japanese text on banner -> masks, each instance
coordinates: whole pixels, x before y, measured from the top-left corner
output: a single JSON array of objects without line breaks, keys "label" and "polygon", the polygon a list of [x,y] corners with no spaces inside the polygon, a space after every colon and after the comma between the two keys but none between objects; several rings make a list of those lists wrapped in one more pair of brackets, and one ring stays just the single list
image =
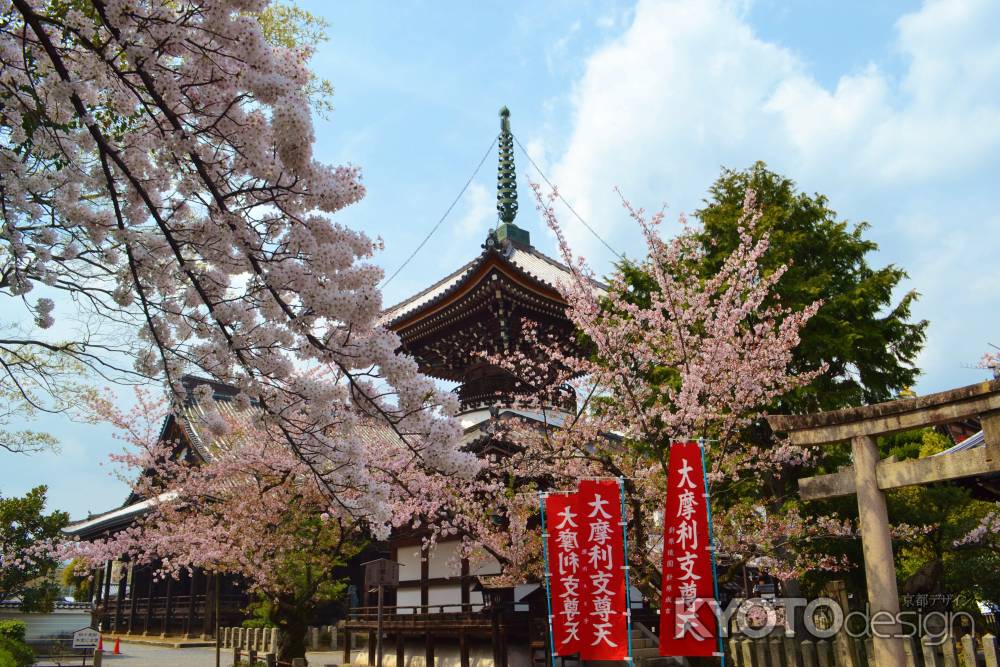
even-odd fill
[{"label": "japanese text on banner", "polygon": [[577,493],[569,494],[550,494],[545,499],[546,528],[549,564],[553,643],[556,655],[563,656],[579,653],[582,627],[581,590],[582,565],[580,547],[581,520]]},{"label": "japanese text on banner", "polygon": [[579,505],[581,516],[581,544],[584,576],[582,585],[583,607],[586,614],[587,622],[581,635],[581,658],[585,660],[621,660],[628,657],[628,604],[626,586],[621,506],[621,488],[618,480],[584,480],[579,483]]},{"label": "japanese text on banner", "polygon": [[715,655],[717,649],[717,625],[714,607],[714,584],[708,520],[708,509],[701,449],[696,442],[672,444],[669,460],[664,522],[663,587],[661,611],[660,655],[698,657]]}]

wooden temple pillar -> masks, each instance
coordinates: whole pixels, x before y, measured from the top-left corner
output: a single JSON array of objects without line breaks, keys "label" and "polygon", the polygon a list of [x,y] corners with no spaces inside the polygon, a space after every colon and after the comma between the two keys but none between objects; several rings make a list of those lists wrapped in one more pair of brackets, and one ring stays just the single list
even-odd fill
[{"label": "wooden temple pillar", "polygon": [[[421,612],[424,614],[430,614],[429,603],[429,551],[426,545],[421,542],[420,555],[420,564],[421,568],[420,577],[420,596]],[[424,632],[425,644],[425,661],[426,667],[433,667],[434,663],[434,638],[428,626]]]},{"label": "wooden temple pillar", "polygon": [[155,579],[152,566],[149,567],[149,578],[146,611],[144,618],[143,631],[142,635],[148,635],[152,617],[152,612],[155,588]]},{"label": "wooden temple pillar", "polygon": [[111,623],[110,611],[108,607],[108,601],[110,596],[112,561],[106,561],[104,572],[104,580],[103,605],[101,615],[101,621],[102,627],[106,632]]},{"label": "wooden temple pillar", "polygon": [[201,638],[206,639],[210,638],[212,630],[212,615],[214,599],[214,588],[215,578],[220,575],[214,573],[208,573],[205,578],[205,599]]},{"label": "wooden temple pillar", "polygon": [[126,587],[127,576],[127,572],[123,561],[119,568],[119,578],[117,588],[117,593],[113,624],[113,630],[116,634],[120,631],[122,623],[122,605]]},{"label": "wooden temple pillar", "polygon": [[[463,615],[471,613],[470,576],[470,566],[468,558],[464,557],[461,559],[460,592]],[[460,658],[460,667],[469,667],[470,663],[469,648],[467,632],[463,629],[460,629],[458,635]]]},{"label": "wooden temple pillar", "polygon": [[185,639],[190,639],[193,626],[193,622],[195,606],[195,600],[197,580],[199,570],[195,569],[190,571],[188,577],[188,590],[189,594],[187,614],[185,619],[184,634]]},{"label": "wooden temple pillar", "polygon": [[[376,663],[376,650],[377,646],[376,631],[370,629],[367,635],[368,655],[368,665],[373,667]],[[366,582],[362,602],[363,606],[367,609],[372,608],[372,593]]]},{"label": "wooden temple pillar", "polygon": [[405,651],[404,636],[401,630],[396,634],[395,655],[396,663],[397,667],[403,667],[405,664]]},{"label": "wooden temple pillar", "polygon": [[99,568],[95,568],[91,571],[94,578],[94,587],[91,593],[91,602],[95,607],[101,604],[102,598],[101,596],[103,584],[103,567]]},{"label": "wooden temple pillar", "polygon": [[136,622],[137,612],[136,605],[138,594],[138,579],[144,568],[132,566],[130,567],[131,575],[131,581],[130,588],[128,634],[135,634],[136,630]]},{"label": "wooden temple pillar", "polygon": [[166,580],[165,602],[164,615],[161,628],[161,636],[166,637],[170,631],[170,622],[172,614],[173,604],[172,606],[173,576],[168,576]]}]

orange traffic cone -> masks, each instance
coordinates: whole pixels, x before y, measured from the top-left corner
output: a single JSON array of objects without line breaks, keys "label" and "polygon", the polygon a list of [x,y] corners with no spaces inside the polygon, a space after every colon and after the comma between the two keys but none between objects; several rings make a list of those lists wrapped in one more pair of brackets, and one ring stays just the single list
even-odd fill
[{"label": "orange traffic cone", "polygon": [[101,651],[103,651],[103,635],[99,635],[99,639],[98,643],[97,648],[96,650]]},{"label": "orange traffic cone", "polygon": [[114,655],[118,655],[121,653],[120,648],[120,638],[116,636],[113,652]]}]

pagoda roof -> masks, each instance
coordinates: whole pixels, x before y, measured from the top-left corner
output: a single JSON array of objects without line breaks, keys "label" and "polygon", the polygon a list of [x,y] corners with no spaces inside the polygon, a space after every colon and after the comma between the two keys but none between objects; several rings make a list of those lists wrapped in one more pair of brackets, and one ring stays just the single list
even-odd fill
[{"label": "pagoda roof", "polygon": [[[444,278],[418,293],[384,310],[380,319],[381,324],[390,329],[396,330],[457,300],[466,292],[488,275],[490,267],[496,267],[522,284],[560,303],[566,303],[559,291],[560,284],[576,279],[571,268],[539,251],[532,246],[511,242],[501,243],[491,242],[491,236],[485,245],[485,250],[475,258]],[[606,286],[596,281],[591,281],[596,290],[603,292]]]}]

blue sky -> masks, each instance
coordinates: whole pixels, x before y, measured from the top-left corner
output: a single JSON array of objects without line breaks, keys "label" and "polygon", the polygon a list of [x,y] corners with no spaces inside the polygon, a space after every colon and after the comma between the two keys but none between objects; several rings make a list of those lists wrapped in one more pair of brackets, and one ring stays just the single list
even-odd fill
[{"label": "blue sky", "polygon": [[[1000,151],[1000,3],[983,0],[940,2],[725,1],[577,2],[390,2],[334,3],[318,0],[300,4],[330,21],[329,41],[315,54],[314,69],[336,86],[334,114],[316,124],[318,158],[362,166],[368,198],[343,213],[340,221],[384,238],[387,250],[377,259],[391,274],[432,227],[461,188],[497,132],[499,106],[511,107],[513,130],[569,201],[616,249],[636,256],[641,243],[612,190],[617,185],[634,202],[652,209],[666,203],[671,214],[696,209],[722,166],[743,168],[759,158],[809,192],[824,192],[843,219],[871,222],[870,236],[882,246],[873,263],[898,263],[911,273],[905,287],[922,293],[914,315],[931,321],[918,392],[925,393],[982,380],[986,372],[970,368],[992,342],[1000,345],[997,249],[1000,227],[996,189]],[[0,489],[6,496],[48,482],[52,504],[79,516],[120,504],[128,490],[99,465],[117,445],[106,429],[53,419],[45,425],[64,441],[62,454],[21,457],[0,453],[5,470]],[[495,217],[495,155],[491,157],[431,242],[386,289],[385,303],[392,303],[424,287],[474,256]],[[552,240],[537,220],[524,177],[539,178],[517,154],[522,196],[518,220],[542,251],[553,252]],[[610,268],[610,254],[587,232],[565,216],[570,241],[601,271]]]}]

